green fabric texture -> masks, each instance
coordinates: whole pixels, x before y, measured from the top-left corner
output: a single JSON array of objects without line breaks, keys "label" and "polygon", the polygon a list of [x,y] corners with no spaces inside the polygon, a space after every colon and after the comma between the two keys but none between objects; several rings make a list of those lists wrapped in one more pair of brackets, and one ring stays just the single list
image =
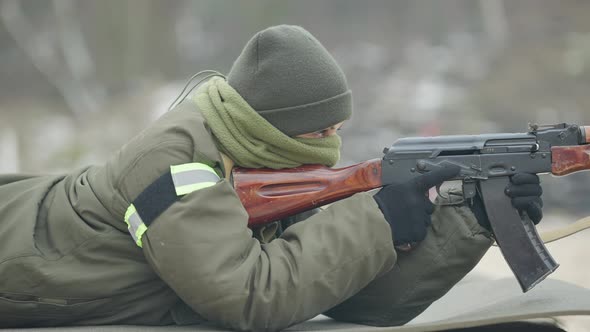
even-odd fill
[{"label": "green fabric texture", "polygon": [[214,77],[202,85],[192,97],[206,120],[223,152],[227,154],[237,165],[250,168],[271,168],[275,169],[296,167],[305,164],[322,164],[330,167],[336,164],[340,156],[341,138],[337,135],[321,138],[293,138],[286,135],[262,117],[221,77]]},{"label": "green fabric texture", "polygon": [[357,294],[325,313],[328,316],[338,320],[374,326],[396,326],[405,324],[421,313],[446,293],[469,272],[473,269],[493,243],[490,233],[479,225],[469,207],[459,199],[461,191],[453,188],[454,194],[447,194],[447,198],[437,197],[437,205],[432,218],[432,224],[425,239],[409,252],[399,252],[395,266],[384,275],[374,280]]},{"label": "green fabric texture", "polygon": [[352,95],[343,72],[334,59],[319,41],[310,33],[301,27],[289,25],[279,25],[260,31],[252,37],[236,60],[227,76],[228,83],[247,101],[249,105],[274,126],[289,136],[294,136],[323,129],[350,118],[352,113]]}]

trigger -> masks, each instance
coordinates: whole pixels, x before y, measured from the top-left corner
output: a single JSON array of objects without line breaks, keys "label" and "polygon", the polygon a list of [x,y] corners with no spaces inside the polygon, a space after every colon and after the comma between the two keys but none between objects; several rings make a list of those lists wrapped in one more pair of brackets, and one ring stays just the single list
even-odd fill
[{"label": "trigger", "polygon": [[464,199],[470,199],[476,196],[477,190],[476,183],[474,182],[464,182],[463,185],[463,195]]}]

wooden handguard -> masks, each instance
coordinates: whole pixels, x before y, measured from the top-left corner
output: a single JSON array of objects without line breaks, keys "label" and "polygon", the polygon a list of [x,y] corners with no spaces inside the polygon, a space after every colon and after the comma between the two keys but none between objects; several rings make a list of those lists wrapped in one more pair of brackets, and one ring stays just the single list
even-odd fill
[{"label": "wooden handguard", "polygon": [[[569,174],[578,171],[590,169],[590,145],[582,145],[578,146],[555,146],[551,148],[552,156],[552,174],[560,176]],[[586,140],[590,140],[590,127],[586,127]]]},{"label": "wooden handguard", "polygon": [[233,169],[233,185],[243,205],[249,213],[249,227],[253,227],[284,218],[288,216],[345,198],[358,192],[367,191],[381,186],[381,167],[382,159],[374,159],[343,168],[335,169],[317,165],[305,165],[297,168],[276,170],[268,169],[246,169],[237,167]]}]

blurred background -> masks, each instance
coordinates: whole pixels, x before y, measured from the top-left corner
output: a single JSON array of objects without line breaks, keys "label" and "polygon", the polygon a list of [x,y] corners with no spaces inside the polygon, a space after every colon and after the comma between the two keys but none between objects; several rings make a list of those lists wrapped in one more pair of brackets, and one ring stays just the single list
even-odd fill
[{"label": "blurred background", "polygon": [[[261,0],[239,1],[215,0],[102,0],[98,1],[82,0],[0,0],[0,172],[57,173],[103,161],[120,146],[164,112],[192,74],[205,69],[213,69],[226,73],[248,39],[259,30],[278,24],[298,24],[312,32],[334,56],[345,71],[354,94],[355,116],[341,132],[344,142],[341,166],[380,156],[382,149],[401,137],[414,135],[467,134],[526,131],[529,123],[551,124],[561,122],[572,122],[590,125],[590,1],[574,0],[498,0],[392,1],[314,0],[292,1]],[[590,214],[590,173],[581,173],[561,178],[544,176],[546,227],[564,224]],[[590,280],[590,272],[579,279]]]},{"label": "blurred background", "polygon": [[[308,1],[146,0],[50,0],[0,0],[0,172],[56,173],[102,161],[111,153],[164,112],[192,74],[203,69],[213,69],[226,73],[248,39],[259,30],[278,24],[298,24],[311,31],[329,50],[344,69],[354,94],[355,115],[342,132],[344,144],[341,166],[380,156],[382,149],[402,136],[526,131],[529,123],[572,122],[590,124],[590,1],[525,0],[365,1],[341,0]],[[547,210],[581,216],[590,214],[590,207],[580,197],[590,194],[590,174],[581,173],[557,179],[545,175]]]}]

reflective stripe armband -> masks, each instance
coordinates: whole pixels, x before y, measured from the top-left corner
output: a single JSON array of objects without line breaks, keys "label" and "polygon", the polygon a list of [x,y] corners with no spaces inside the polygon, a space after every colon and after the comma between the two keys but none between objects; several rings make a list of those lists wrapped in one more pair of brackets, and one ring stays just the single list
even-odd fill
[{"label": "reflective stripe armband", "polygon": [[170,166],[170,171],[165,173],[157,179],[142,192],[137,197],[128,208],[125,214],[125,221],[128,226],[128,229],[133,239],[138,246],[142,248],[142,236],[152,222],[175,202],[183,196],[192,192],[213,186],[220,181],[220,177],[216,173],[213,168],[201,163],[189,163]]}]

